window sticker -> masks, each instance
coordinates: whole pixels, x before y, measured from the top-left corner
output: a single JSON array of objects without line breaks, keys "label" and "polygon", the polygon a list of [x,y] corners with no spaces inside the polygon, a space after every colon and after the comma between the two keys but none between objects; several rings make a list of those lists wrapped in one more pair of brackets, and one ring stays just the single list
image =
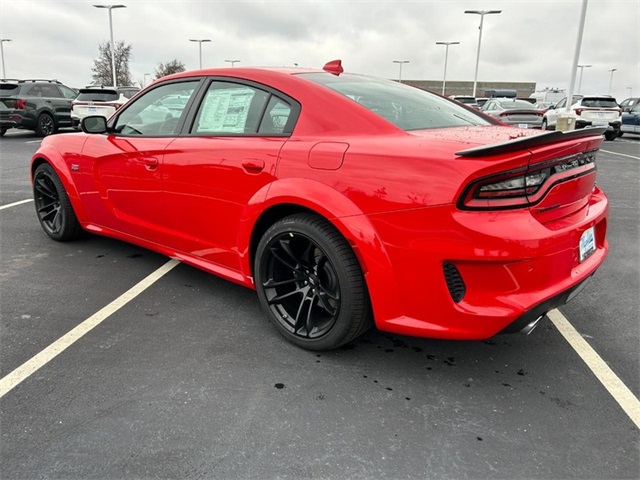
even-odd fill
[{"label": "window sticker", "polygon": [[208,91],[201,114],[198,127],[198,132],[211,132],[244,133],[249,108],[255,93],[253,90],[245,88],[237,88],[233,89],[216,89]]}]

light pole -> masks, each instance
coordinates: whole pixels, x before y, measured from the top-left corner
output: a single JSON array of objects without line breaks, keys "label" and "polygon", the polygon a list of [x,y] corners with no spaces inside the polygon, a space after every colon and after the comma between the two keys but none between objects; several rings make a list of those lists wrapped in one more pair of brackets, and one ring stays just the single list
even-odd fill
[{"label": "light pole", "polygon": [[119,5],[93,5],[94,7],[99,8],[104,8],[108,9],[109,15],[110,40],[111,48],[112,77],[113,81],[113,86],[116,87],[117,85],[117,81],[115,63],[115,51],[113,34],[112,17],[112,9],[119,8],[126,8],[126,5],[117,4]]},{"label": "light pole", "polygon": [[406,60],[394,60],[391,62],[396,63],[400,64],[399,65],[399,83],[402,83],[402,65],[406,63],[410,63],[410,61]]},{"label": "light pole", "polygon": [[5,62],[4,57],[3,43],[6,42],[11,42],[12,40],[13,39],[4,38],[0,40],[0,54],[2,62],[2,71],[3,79],[6,80]]},{"label": "light pole", "polygon": [[577,69],[578,67],[580,69],[580,73],[578,85],[577,94],[580,94],[581,90],[581,86],[583,73],[584,68],[588,68],[593,66],[589,64],[590,65],[577,65]]},{"label": "light pole", "polygon": [[151,73],[144,73],[144,80],[143,78],[144,83],[143,87],[145,87],[147,84],[147,76],[151,77]]},{"label": "light pole", "polygon": [[478,74],[479,62],[481,45],[483,25],[484,16],[490,14],[500,14],[503,10],[467,10],[463,13],[468,14],[476,14],[480,15],[479,36],[477,52],[476,63],[474,78],[473,91],[472,96],[475,97],[476,95],[477,80]]},{"label": "light pole", "polygon": [[632,88],[633,87],[626,87],[627,90],[629,90],[629,97],[633,97]]},{"label": "light pole", "polygon": [[613,74],[613,73],[618,70],[615,68],[613,68],[609,70],[610,74],[610,78],[608,91],[608,95],[610,95],[612,86]]},{"label": "light pole", "polygon": [[446,75],[447,71],[448,51],[450,45],[456,45],[460,43],[461,42],[436,42],[436,45],[444,45],[446,46],[445,53],[444,72],[442,90],[442,95],[445,95]]},{"label": "light pole", "polygon": [[189,39],[189,41],[193,42],[197,42],[199,45],[199,69],[202,69],[202,43],[205,42],[211,42],[211,40],[209,39]]},{"label": "light pole", "polygon": [[239,62],[242,60],[223,60],[226,62],[231,63],[231,67],[234,67],[234,64]]}]

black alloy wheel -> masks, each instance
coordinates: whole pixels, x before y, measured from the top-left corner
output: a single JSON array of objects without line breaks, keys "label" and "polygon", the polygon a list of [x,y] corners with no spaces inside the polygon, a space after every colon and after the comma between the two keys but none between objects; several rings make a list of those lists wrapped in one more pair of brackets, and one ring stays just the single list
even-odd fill
[{"label": "black alloy wheel", "polygon": [[37,118],[36,133],[37,135],[42,137],[50,135],[54,133],[56,129],[54,120],[52,116],[47,113],[43,113]]},{"label": "black alloy wheel", "polygon": [[349,342],[366,331],[371,325],[369,302],[366,287],[360,266],[350,246],[338,231],[326,219],[310,214],[297,214],[283,219],[272,225],[262,238],[258,247],[255,261],[256,285],[261,304],[278,330],[292,343],[308,350],[328,350]]},{"label": "black alloy wheel", "polygon": [[35,206],[39,221],[43,229],[48,236],[57,241],[67,241],[78,237],[81,232],[81,228],[64,187],[58,176],[51,166],[47,163],[39,165],[34,174],[34,186],[33,184]]}]

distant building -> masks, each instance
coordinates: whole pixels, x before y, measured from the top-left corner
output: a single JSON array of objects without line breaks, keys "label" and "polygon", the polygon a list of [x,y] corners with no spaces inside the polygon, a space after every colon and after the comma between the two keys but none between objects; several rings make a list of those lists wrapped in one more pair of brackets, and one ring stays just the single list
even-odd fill
[{"label": "distant building", "polygon": [[[490,95],[485,95],[485,91],[496,90],[517,90],[517,97],[530,97],[536,90],[536,82],[482,82],[478,81],[476,88],[476,96],[480,98],[485,97]],[[445,95],[460,95],[471,96],[473,92],[473,81],[453,81],[447,80]],[[402,83],[422,88],[438,93],[442,93],[442,80],[404,80],[403,78]]]}]

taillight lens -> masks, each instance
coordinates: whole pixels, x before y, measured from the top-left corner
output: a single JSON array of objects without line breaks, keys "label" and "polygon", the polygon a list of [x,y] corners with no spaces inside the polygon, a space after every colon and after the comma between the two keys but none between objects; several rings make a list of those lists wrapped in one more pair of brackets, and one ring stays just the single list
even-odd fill
[{"label": "taillight lens", "polygon": [[26,109],[26,100],[24,99],[18,99],[14,100],[13,108],[23,110],[21,109]]},{"label": "taillight lens", "polygon": [[550,169],[546,169],[541,171],[528,174],[516,177],[505,179],[482,185],[474,191],[473,196],[478,199],[501,198],[511,198],[524,197],[534,194],[541,186],[550,174]]},{"label": "taillight lens", "polygon": [[582,112],[585,109],[579,108],[578,108],[574,110],[576,114],[576,115],[580,116]]}]

